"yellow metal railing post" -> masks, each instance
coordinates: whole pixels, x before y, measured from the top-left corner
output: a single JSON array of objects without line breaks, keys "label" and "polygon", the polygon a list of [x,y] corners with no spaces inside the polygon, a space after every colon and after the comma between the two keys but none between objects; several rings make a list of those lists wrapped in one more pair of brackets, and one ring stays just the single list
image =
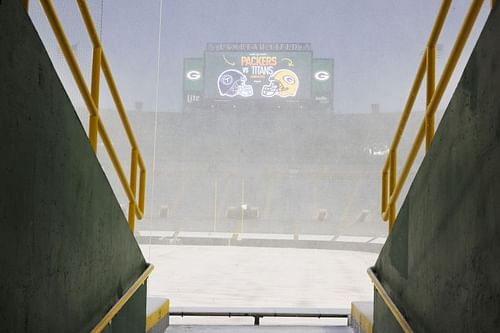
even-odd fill
[{"label": "yellow metal railing post", "polygon": [[92,72],[91,85],[91,95],[97,110],[96,114],[91,114],[89,117],[89,140],[93,150],[97,153],[97,144],[98,126],[99,116],[98,112],[99,106],[100,81],[101,65],[101,57],[102,51],[101,47],[95,46],[93,50]]},{"label": "yellow metal railing post", "polygon": [[[436,50],[434,45],[432,45],[427,47],[426,52],[427,68],[426,89],[426,107],[429,106],[433,96],[435,88],[435,70]],[[432,115],[427,115],[425,120],[426,124],[426,151],[429,149],[434,135],[435,129],[435,118],[434,114],[430,114]]]},{"label": "yellow metal railing post", "polygon": [[[452,0],[443,0],[428,40],[425,56],[426,62],[426,108],[429,106],[435,91],[435,74],[436,52],[436,46],[438,39],[443,27],[448,13],[451,6]],[[429,149],[435,132],[435,116],[432,114],[425,117],[425,133],[426,151]]]},{"label": "yellow metal railing post", "polygon": [[391,150],[390,153],[389,184],[390,198],[388,203],[389,205],[389,229],[391,231],[396,218],[396,201],[393,197],[393,194],[396,188],[397,180],[397,155],[396,150]]},{"label": "yellow metal railing post", "polygon": [[[384,165],[384,172],[389,174],[389,178],[396,177],[397,174],[391,175],[391,160],[392,152],[396,150],[402,137],[403,133],[419,91],[422,82],[426,72],[426,59],[424,56],[421,61],[415,78],[413,83],[399,123],[391,145],[389,154]],[[386,202],[381,204],[384,208],[382,215],[384,221],[388,221],[390,213],[390,205],[392,194],[389,188],[389,198],[386,198]],[[389,181],[386,177],[386,181],[381,184],[387,187]],[[386,188],[384,193],[388,193]],[[383,196],[382,200],[384,200]]]},{"label": "yellow metal railing post", "polygon": [[23,6],[26,11],[27,13],[29,9],[29,0],[22,0],[22,2]]},{"label": "yellow metal railing post", "polygon": [[468,10],[465,18],[449,56],[448,60],[443,70],[438,83],[436,86],[435,91],[426,111],[426,116],[435,113],[443,96],[452,75],[458,62],[459,58],[472,29],[474,23],[485,0],[472,0],[471,4]]},{"label": "yellow metal railing post", "polygon": [[140,178],[139,197],[139,210],[143,212],[144,212],[145,199],[146,179],[146,172],[144,167],[142,166],[141,165]]},{"label": "yellow metal railing post", "polygon": [[78,88],[89,111],[92,115],[96,113],[96,107],[89,92],[87,85],[78,65],[78,63],[68,40],[64,32],[64,30],[58,18],[54,7],[51,0],[39,0],[42,6],[48,19],[54,33],[65,58],[72,73]]},{"label": "yellow metal railing post", "polygon": [[383,215],[387,208],[388,196],[388,186],[387,188],[388,182],[388,172],[386,168],[384,168],[382,174],[382,194],[381,192],[382,197],[381,206],[381,214]]},{"label": "yellow metal railing post", "polygon": [[496,0],[491,0],[491,6],[492,8],[495,7],[496,3]]},{"label": "yellow metal railing post", "polygon": [[128,219],[130,230],[134,233],[135,226],[136,206],[136,202],[135,197],[136,199],[137,179],[138,157],[138,151],[133,148],[131,154],[130,182],[130,189],[133,194],[134,200],[129,200],[129,206]]}]

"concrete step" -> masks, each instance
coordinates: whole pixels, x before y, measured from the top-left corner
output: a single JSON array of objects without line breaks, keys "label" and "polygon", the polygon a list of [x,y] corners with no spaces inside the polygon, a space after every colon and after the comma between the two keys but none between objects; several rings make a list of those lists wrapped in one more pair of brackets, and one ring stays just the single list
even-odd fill
[{"label": "concrete step", "polygon": [[351,324],[353,328],[355,333],[372,333],[373,329],[373,311],[374,307],[373,302],[351,302]]},{"label": "concrete step", "polygon": [[246,326],[226,325],[222,326],[218,325],[170,325],[164,333],[241,333],[354,333],[352,328],[344,326],[249,326],[251,325]]},{"label": "concrete step", "polygon": [[169,318],[170,304],[169,299],[165,298],[157,297],[148,297],[146,305],[146,333],[164,333],[169,324]]}]

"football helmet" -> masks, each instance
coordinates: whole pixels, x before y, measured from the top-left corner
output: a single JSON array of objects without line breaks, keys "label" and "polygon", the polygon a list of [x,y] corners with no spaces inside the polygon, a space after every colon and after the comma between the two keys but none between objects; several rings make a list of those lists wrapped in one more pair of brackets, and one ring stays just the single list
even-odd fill
[{"label": "football helmet", "polygon": [[236,96],[248,97],[253,96],[253,87],[246,84],[247,78],[245,75],[238,70],[233,69],[229,69],[221,73],[218,78],[218,89],[221,96],[235,97]]},{"label": "football helmet", "polygon": [[269,84],[263,86],[261,93],[263,97],[270,97],[277,96],[285,98],[286,97],[292,97],[296,96],[299,86],[299,79],[297,75],[292,71],[288,69],[280,69],[273,73],[269,78]]}]

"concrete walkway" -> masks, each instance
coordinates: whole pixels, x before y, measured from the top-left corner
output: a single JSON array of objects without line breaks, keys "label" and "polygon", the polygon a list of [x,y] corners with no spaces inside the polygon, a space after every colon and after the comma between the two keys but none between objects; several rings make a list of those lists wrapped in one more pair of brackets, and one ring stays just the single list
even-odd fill
[{"label": "concrete walkway", "polygon": [[177,326],[170,326],[164,333],[241,333],[353,333],[352,328],[335,326],[221,326],[217,325],[209,326],[185,325],[181,325]]},{"label": "concrete walkway", "polygon": [[[171,299],[171,307],[260,307],[323,308],[350,308],[352,301],[373,301],[373,286],[365,270],[374,264],[377,257],[375,253],[347,251],[305,249],[190,246],[160,245],[141,245],[146,259],[155,265],[155,270],[148,281],[148,295]],[[188,322],[172,324],[195,324]],[[198,324],[219,324],[203,322]]]}]

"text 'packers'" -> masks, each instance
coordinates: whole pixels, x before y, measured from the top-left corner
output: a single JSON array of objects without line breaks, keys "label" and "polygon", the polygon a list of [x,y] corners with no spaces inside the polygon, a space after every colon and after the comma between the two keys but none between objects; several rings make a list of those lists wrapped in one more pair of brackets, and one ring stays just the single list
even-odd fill
[{"label": "text 'packers'", "polygon": [[244,66],[276,66],[278,62],[277,57],[265,56],[242,56],[241,59],[241,65]]}]

